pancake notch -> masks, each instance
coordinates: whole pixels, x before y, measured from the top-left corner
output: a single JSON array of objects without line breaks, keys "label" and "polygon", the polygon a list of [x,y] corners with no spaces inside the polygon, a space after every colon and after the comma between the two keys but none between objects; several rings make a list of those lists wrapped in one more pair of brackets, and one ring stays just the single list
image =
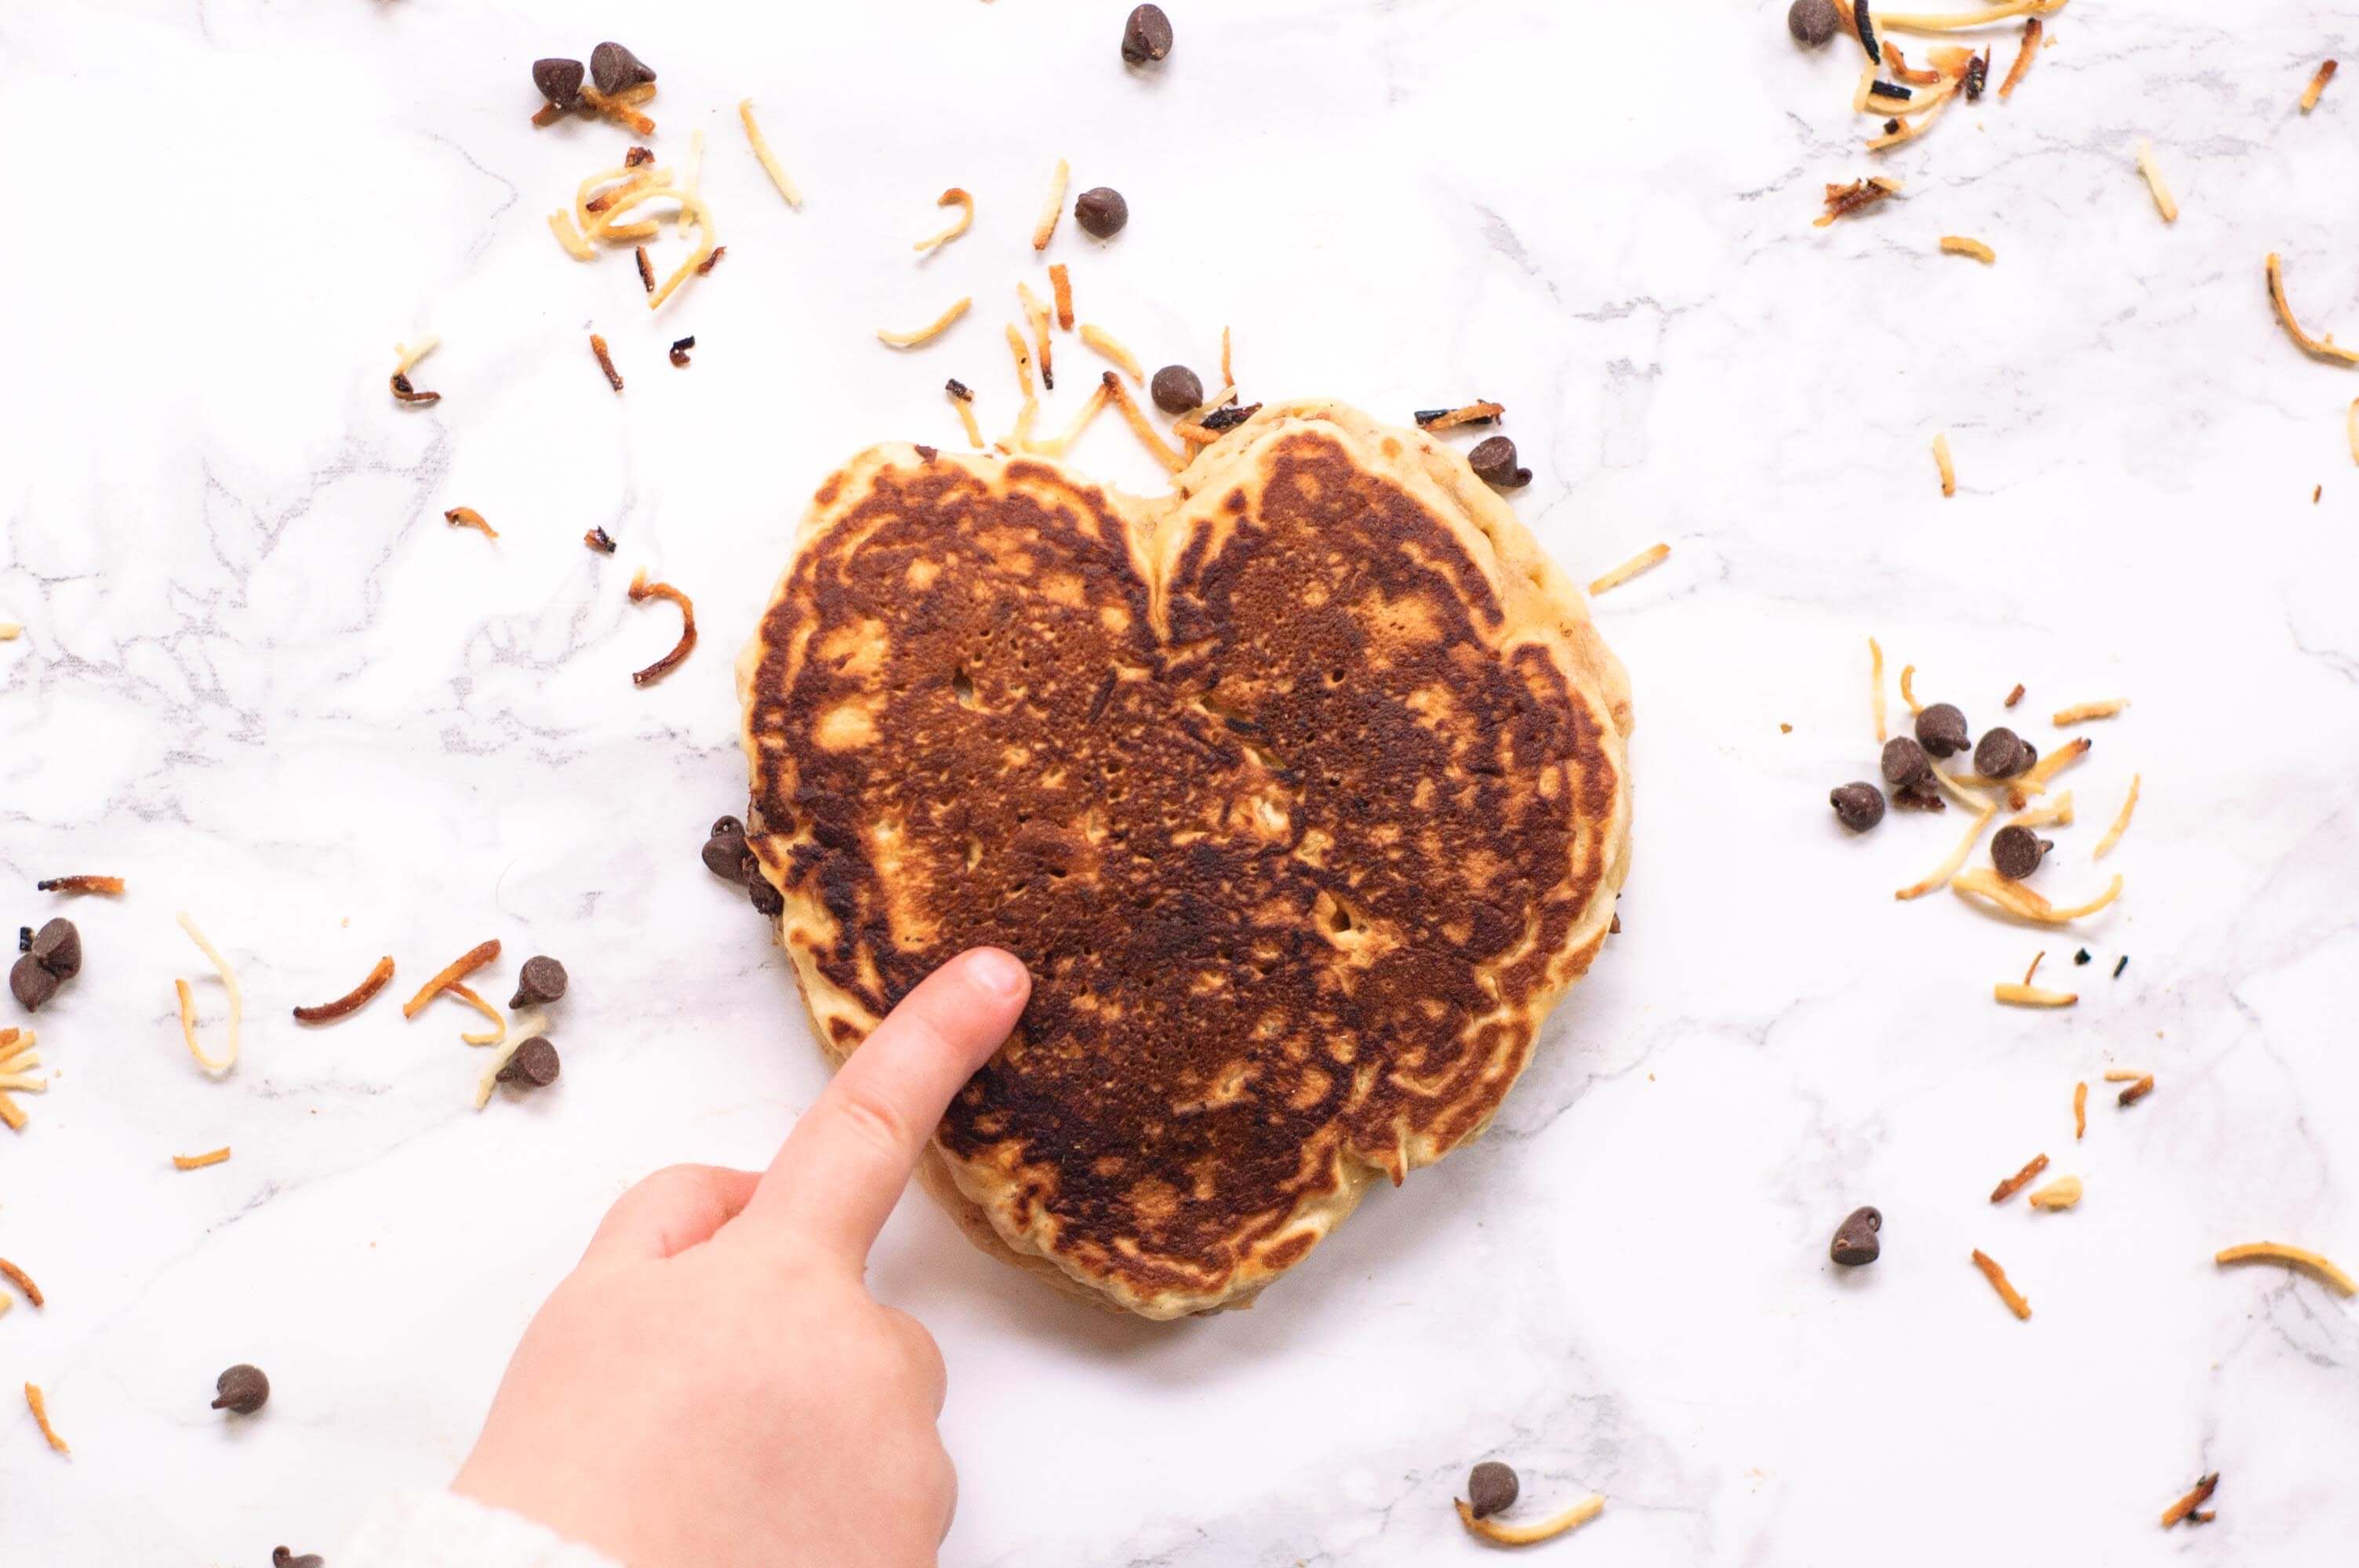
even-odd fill
[{"label": "pancake notch", "polygon": [[1573,588],[1453,450],[1328,403],[1267,408],[1206,449],[1163,501],[1144,502],[1097,487],[1054,461],[886,446],[863,453],[822,486],[739,675],[753,785],[748,840],[785,902],[780,928],[823,1046],[839,1062],[929,969],[972,944],[996,943],[1023,957],[1037,985],[1017,1033],[952,1104],[922,1174],[985,1248],[1127,1310],[1159,1318],[1245,1304],[1343,1218],[1378,1173],[1397,1183],[1484,1128],[1527,1063],[1541,1020],[1598,951],[1627,868],[1626,682]]}]

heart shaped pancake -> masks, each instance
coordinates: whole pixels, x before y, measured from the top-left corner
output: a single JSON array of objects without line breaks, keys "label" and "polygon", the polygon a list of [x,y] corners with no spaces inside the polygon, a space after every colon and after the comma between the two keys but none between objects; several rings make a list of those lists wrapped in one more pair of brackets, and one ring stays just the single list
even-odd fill
[{"label": "heart shaped pancake", "polygon": [[752,783],[748,840],[786,905],[778,925],[822,1044],[837,1062],[936,964],[981,942],[1015,951],[1037,979],[1018,1032],[955,1100],[936,1135],[928,1182],[986,1247],[1128,1310],[1160,1318],[1245,1303],[1340,1222],[1378,1173],[1398,1182],[1484,1127],[1529,1058],[1539,1023],[1602,945],[1628,860],[1627,684],[1574,589],[1453,450],[1328,403],[1268,407],[1198,456],[1169,497],[1145,502],[1100,488],[1053,460],[886,446],[861,454],[822,486],[739,675]]}]

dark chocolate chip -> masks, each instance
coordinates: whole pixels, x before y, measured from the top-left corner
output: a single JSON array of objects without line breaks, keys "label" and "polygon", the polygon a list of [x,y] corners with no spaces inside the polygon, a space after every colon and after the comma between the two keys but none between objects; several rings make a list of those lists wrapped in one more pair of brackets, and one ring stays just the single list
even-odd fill
[{"label": "dark chocolate chip", "polygon": [[749,850],[742,824],[735,817],[724,816],[714,823],[701,851],[703,862],[711,872],[727,881],[745,886]]},{"label": "dark chocolate chip", "polygon": [[1875,1262],[1880,1255],[1881,1212],[1874,1206],[1863,1206],[1854,1210],[1842,1222],[1832,1238],[1830,1254],[1833,1262],[1843,1267],[1856,1267]]},{"label": "dark chocolate chip", "polygon": [[223,1371],[216,1379],[217,1396],[209,1408],[230,1411],[237,1414],[249,1415],[260,1410],[270,1397],[269,1379],[257,1368],[247,1364],[236,1364]]},{"label": "dark chocolate chip", "polygon": [[1813,48],[1823,46],[1831,39],[1840,26],[1840,18],[1832,0],[1795,0],[1787,16],[1789,33],[1796,41]]},{"label": "dark chocolate chip", "polygon": [[2031,875],[2038,868],[2044,855],[2052,846],[2052,841],[2041,839],[2027,827],[2018,825],[2010,825],[2000,829],[1994,837],[1991,849],[1993,861],[2001,875],[2014,881],[2020,881]]},{"label": "dark chocolate chip", "polygon": [[272,1556],[272,1568],[325,1568],[325,1560],[321,1555],[315,1553],[294,1554],[287,1546],[281,1545],[275,1548]]},{"label": "dark chocolate chip", "polygon": [[1854,833],[1864,832],[1876,826],[1886,815],[1886,803],[1883,795],[1874,784],[1864,782],[1853,782],[1831,791],[1830,801],[1842,825]]},{"label": "dark chocolate chip", "polygon": [[596,46],[590,59],[590,74],[598,92],[610,97],[629,88],[657,80],[657,73],[625,47],[608,40]]},{"label": "dark chocolate chip", "polygon": [[1915,737],[1930,754],[1938,758],[1945,758],[1967,750],[1972,743],[1966,719],[1960,708],[1950,703],[1937,703],[1927,706],[1916,716]]},{"label": "dark chocolate chip", "polygon": [[1484,1461],[1473,1466],[1468,1477],[1468,1505],[1473,1517],[1480,1519],[1500,1512],[1514,1504],[1520,1492],[1519,1477],[1513,1468],[1498,1461]]},{"label": "dark chocolate chip", "polygon": [[580,91],[584,76],[584,67],[580,60],[553,57],[535,60],[531,68],[532,80],[536,88],[547,101],[563,110],[571,111],[580,105]]},{"label": "dark chocolate chip", "polygon": [[1880,764],[1882,774],[1888,784],[1897,788],[1912,785],[1927,778],[1930,772],[1930,762],[1924,747],[1909,737],[1897,736],[1887,741],[1883,749]]},{"label": "dark chocolate chip", "polygon": [[1984,777],[1993,779],[2011,777],[2027,770],[2037,754],[2013,730],[2002,726],[1986,730],[1974,748],[1973,763],[1976,773]]},{"label": "dark chocolate chip", "polygon": [[512,1010],[527,1005],[555,1002],[564,996],[568,984],[567,971],[560,961],[546,956],[536,956],[527,960],[519,971],[517,989],[509,1005]]},{"label": "dark chocolate chip", "polygon": [[37,962],[29,953],[16,957],[10,972],[10,989],[17,1003],[29,1012],[38,1011],[52,998],[61,983],[55,975]]},{"label": "dark chocolate chip", "polygon": [[78,974],[82,963],[82,944],[78,930],[71,921],[59,916],[48,922],[34,935],[27,950],[32,957],[60,980],[71,979]]},{"label": "dark chocolate chip", "polygon": [[1077,198],[1074,211],[1076,221],[1086,232],[1096,238],[1106,239],[1120,232],[1126,224],[1128,217],[1127,203],[1119,192],[1110,188],[1097,187],[1084,191]]},{"label": "dark chocolate chip", "polygon": [[1196,373],[1184,365],[1170,364],[1156,372],[1150,383],[1150,394],[1155,405],[1163,411],[1176,415],[1189,413],[1203,402],[1203,387]]},{"label": "dark chocolate chip", "polygon": [[1484,439],[1469,451],[1468,460],[1476,475],[1491,484],[1503,488],[1516,488],[1529,483],[1531,470],[1518,466],[1516,449],[1512,440],[1505,436],[1495,436]]},{"label": "dark chocolate chip", "polygon": [[2085,966],[2092,961],[2092,956],[2088,949],[2081,948],[2075,953],[2073,960],[2076,966]]},{"label": "dark chocolate chip", "polygon": [[1223,431],[1241,424],[1259,411],[1263,405],[1257,403],[1242,406],[1231,406],[1213,410],[1205,416],[1201,422],[1204,428],[1210,431]]},{"label": "dark chocolate chip", "polygon": [[559,1054],[551,1042],[544,1036],[536,1035],[521,1044],[495,1075],[497,1081],[528,1088],[545,1087],[558,1079],[560,1070]]},{"label": "dark chocolate chip", "polygon": [[1159,5],[1146,4],[1136,6],[1128,16],[1120,45],[1122,57],[1128,64],[1140,65],[1163,59],[1169,53],[1173,41],[1173,31],[1168,16]]}]

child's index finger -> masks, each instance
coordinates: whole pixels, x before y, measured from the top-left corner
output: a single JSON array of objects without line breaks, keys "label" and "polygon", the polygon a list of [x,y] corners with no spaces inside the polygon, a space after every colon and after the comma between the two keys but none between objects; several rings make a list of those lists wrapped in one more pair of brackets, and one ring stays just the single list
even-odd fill
[{"label": "child's index finger", "polygon": [[828,1249],[859,1269],[951,1099],[1008,1036],[1028,996],[1032,980],[1019,959],[998,948],[978,946],[943,964],[910,992],[853,1052],[821,1097],[798,1122],[762,1179],[744,1218],[761,1227],[779,1227]]}]

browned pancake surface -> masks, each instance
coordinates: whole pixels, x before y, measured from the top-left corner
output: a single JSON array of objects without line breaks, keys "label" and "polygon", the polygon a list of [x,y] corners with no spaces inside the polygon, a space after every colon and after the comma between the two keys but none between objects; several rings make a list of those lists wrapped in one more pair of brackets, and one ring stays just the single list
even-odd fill
[{"label": "browned pancake surface", "polygon": [[762,628],[748,726],[775,765],[756,768],[755,812],[788,892],[823,906],[833,932],[810,960],[876,1018],[936,965],[978,942],[1007,946],[1038,978],[1017,1035],[958,1098],[940,1131],[944,1152],[1003,1178],[1006,1222],[1119,1299],[1217,1295],[1249,1260],[1264,1274],[1287,1267],[1318,1238],[1288,1226],[1367,1166],[1400,1176],[1487,1121],[1529,1052],[1537,997],[1613,858],[1581,836],[1612,816],[1620,754],[1542,645],[1499,647],[1506,618],[1488,579],[1445,522],[1329,435],[1304,429],[1268,444],[1254,479],[1206,502],[1155,566],[1146,528],[1050,464],[1010,462],[1000,483],[954,461],[886,468],[803,552]]}]

